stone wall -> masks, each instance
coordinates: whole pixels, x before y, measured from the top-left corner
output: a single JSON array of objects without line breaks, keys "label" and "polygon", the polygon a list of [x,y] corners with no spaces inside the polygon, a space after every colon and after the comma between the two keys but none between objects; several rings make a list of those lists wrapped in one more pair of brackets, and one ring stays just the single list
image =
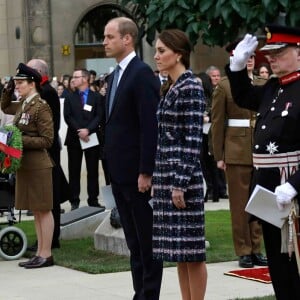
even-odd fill
[{"label": "stone wall", "polygon": [[25,27],[27,28],[26,43],[25,51],[26,61],[27,61],[33,58],[40,58],[44,60],[48,63],[49,68],[49,72],[51,75],[53,66],[52,61],[52,32],[51,19],[50,0],[37,0],[33,1],[25,1],[24,11],[25,23]]},{"label": "stone wall", "polygon": [[0,77],[5,76],[14,75],[18,63],[24,61],[24,46],[25,42],[24,37],[25,37],[24,24],[24,20],[22,15],[23,9],[23,0],[0,0]]}]

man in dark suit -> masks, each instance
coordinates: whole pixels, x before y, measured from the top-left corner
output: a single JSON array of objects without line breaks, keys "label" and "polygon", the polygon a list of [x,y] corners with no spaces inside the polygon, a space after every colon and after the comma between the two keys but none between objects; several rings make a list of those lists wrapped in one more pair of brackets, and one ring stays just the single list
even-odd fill
[{"label": "man in dark suit", "polygon": [[[54,130],[54,138],[52,146],[47,150],[55,164],[52,170],[53,184],[53,207],[52,211],[54,220],[54,230],[52,244],[52,248],[59,248],[60,246],[59,240],[60,230],[60,216],[61,212],[60,203],[64,201],[65,190],[68,189],[68,186],[62,186],[62,182],[64,182],[64,175],[62,169],[60,165],[60,155],[61,147],[59,134],[60,122],[60,102],[56,91],[50,84],[48,78],[48,65],[44,60],[40,59],[32,59],[26,64],[30,67],[37,70],[41,74],[42,78],[41,85],[41,91],[40,95],[42,99],[46,100],[51,109],[53,118]],[[34,251],[34,246],[30,248]]]},{"label": "man in dark suit", "polygon": [[101,116],[101,109],[100,94],[94,92],[89,89],[89,81],[90,73],[85,69],[79,69],[74,71],[73,76],[73,81],[76,91],[67,95],[64,104],[64,115],[65,121],[68,127],[65,142],[68,154],[68,160],[69,180],[71,192],[71,209],[73,210],[79,207],[80,199],[80,177],[83,152],[85,157],[87,172],[87,187],[88,197],[87,201],[89,206],[100,207],[98,202],[99,190],[98,168],[99,164],[99,144],[82,150],[82,144],[90,142],[91,134],[95,133],[99,141],[99,128]]},{"label": "man in dark suit", "polygon": [[[157,128],[156,111],[159,99],[159,83],[150,67],[141,61],[136,55],[134,49],[138,35],[137,25],[130,19],[121,17],[110,20],[105,27],[104,34],[104,44],[106,55],[115,58],[118,64],[114,72],[108,80],[108,87],[106,97],[106,117],[104,154],[107,161],[113,193],[120,216],[131,258],[131,269],[135,294],[133,299],[159,299],[162,274],[162,262],[152,260],[152,232],[153,212],[149,203],[152,175],[154,166],[157,138]],[[114,98],[113,96],[116,83],[117,87]]]}]

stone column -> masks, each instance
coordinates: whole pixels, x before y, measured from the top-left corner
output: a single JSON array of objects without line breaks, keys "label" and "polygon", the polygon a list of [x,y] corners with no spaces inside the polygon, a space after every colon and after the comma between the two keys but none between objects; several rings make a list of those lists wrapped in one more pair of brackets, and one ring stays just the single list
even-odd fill
[{"label": "stone column", "polygon": [[27,61],[33,58],[39,58],[44,60],[48,63],[49,69],[49,75],[53,74],[52,73],[52,69],[53,61],[52,52],[51,11],[51,0],[28,0],[24,2],[25,26],[27,33],[27,37],[25,51],[25,56]]}]

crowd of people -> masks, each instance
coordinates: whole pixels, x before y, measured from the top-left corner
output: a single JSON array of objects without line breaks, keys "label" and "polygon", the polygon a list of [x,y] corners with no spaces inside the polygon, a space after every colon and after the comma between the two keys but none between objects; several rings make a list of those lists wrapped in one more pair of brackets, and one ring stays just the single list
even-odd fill
[{"label": "crowd of people", "polygon": [[[217,202],[222,198],[229,198],[234,249],[241,268],[251,268],[255,265],[269,267],[276,298],[280,300],[294,300],[300,298],[299,258],[297,254],[299,243],[292,233],[297,226],[297,219],[292,213],[283,228],[279,228],[244,211],[253,188],[259,184],[275,193],[279,210],[292,205],[294,213],[299,214],[297,195],[300,190],[299,152],[300,140],[297,134],[300,108],[297,99],[300,87],[300,29],[274,25],[268,26],[266,44],[260,51],[265,54],[266,61],[255,67],[257,37],[248,34],[226,48],[229,54],[229,64],[225,67],[226,76],[221,76],[220,68],[211,65],[205,72],[194,74],[190,66],[191,45],[185,33],[176,29],[163,30],[157,37],[154,58],[157,69],[153,70],[138,58],[135,51],[138,35],[137,25],[129,18],[119,17],[111,20],[105,25],[103,46],[107,57],[116,59],[117,66],[112,73],[98,78],[95,70],[75,69],[72,75],[65,75],[58,81],[54,77],[50,86],[47,63],[40,59],[32,59],[27,64],[19,63],[16,75],[2,83],[1,112],[15,117],[9,121],[22,131],[23,151],[22,164],[16,173],[16,208],[33,210],[37,240],[36,253],[32,258],[18,265],[27,269],[47,267],[55,263],[50,249],[59,248],[60,201],[63,197],[70,201],[72,210],[79,208],[81,162],[84,154],[86,160],[88,205],[99,207],[99,159],[101,159],[106,183],[111,186],[129,250],[134,293],[133,299],[159,299],[164,261],[176,262],[182,300],[204,300],[207,281],[205,235],[205,201]],[[68,156],[68,188],[62,186],[64,176],[60,164],[60,138],[58,134],[60,120],[59,97],[64,99],[64,117],[67,127],[65,140]],[[267,255],[263,256],[262,237]]]}]

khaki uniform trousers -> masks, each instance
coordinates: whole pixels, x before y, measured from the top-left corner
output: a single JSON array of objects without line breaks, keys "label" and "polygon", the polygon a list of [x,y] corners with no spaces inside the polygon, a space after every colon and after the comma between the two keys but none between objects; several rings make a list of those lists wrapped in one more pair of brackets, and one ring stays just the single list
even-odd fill
[{"label": "khaki uniform trousers", "polygon": [[228,186],[229,200],[231,216],[233,241],[236,255],[239,256],[248,255],[252,253],[260,253],[261,251],[262,229],[260,224],[256,221],[249,222],[249,214],[244,211],[249,198],[250,192],[250,187],[253,167],[246,165],[240,165],[226,164],[226,175]]}]

